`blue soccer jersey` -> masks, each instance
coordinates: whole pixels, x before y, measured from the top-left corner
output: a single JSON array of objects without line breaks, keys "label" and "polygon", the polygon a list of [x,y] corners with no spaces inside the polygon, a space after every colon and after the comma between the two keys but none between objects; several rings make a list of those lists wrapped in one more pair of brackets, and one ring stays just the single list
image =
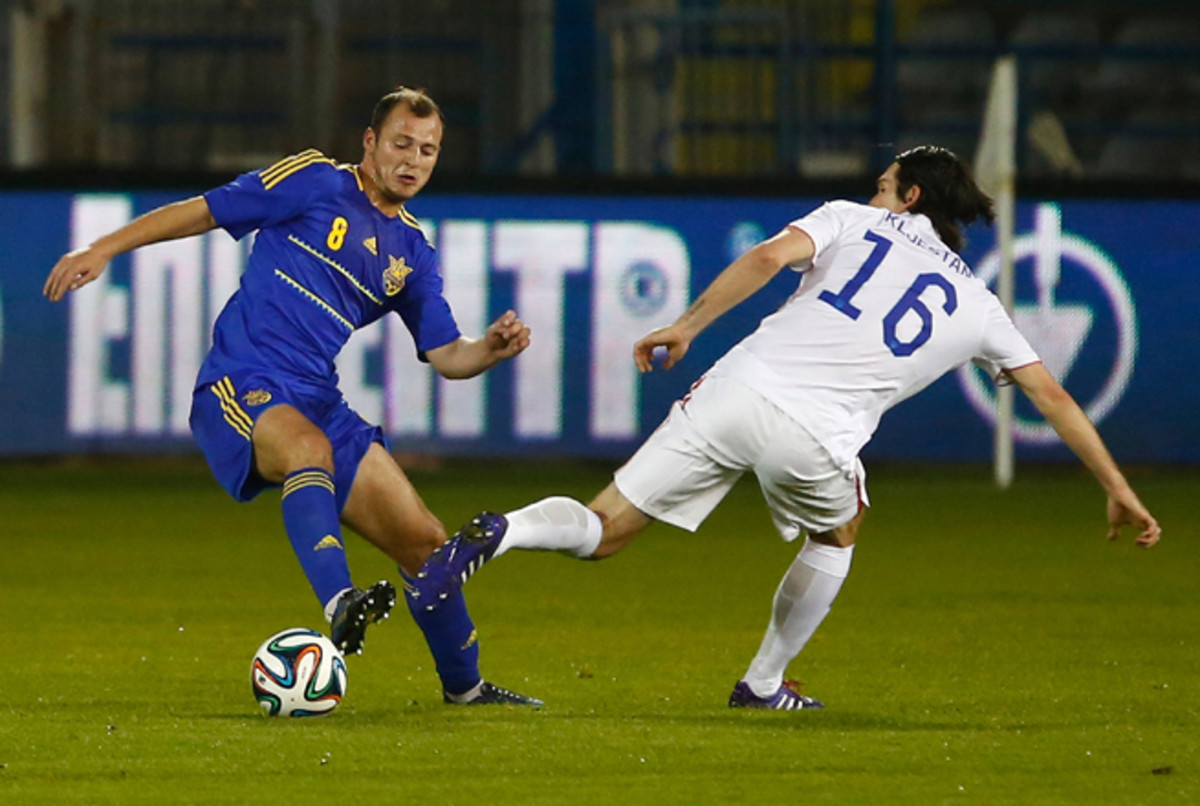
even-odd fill
[{"label": "blue soccer jersey", "polygon": [[233,368],[254,368],[283,374],[316,386],[337,386],[334,360],[352,332],[395,310],[413,336],[419,355],[456,340],[460,334],[444,296],[436,255],[414,218],[402,208],[398,219],[386,216],[369,202],[356,166],[340,165],[314,149],[286,158],[264,170],[248,173],[204,195],[216,223],[238,240],[256,229],[258,233],[239,287],[214,324],[213,347],[200,372],[197,388],[217,382]]}]

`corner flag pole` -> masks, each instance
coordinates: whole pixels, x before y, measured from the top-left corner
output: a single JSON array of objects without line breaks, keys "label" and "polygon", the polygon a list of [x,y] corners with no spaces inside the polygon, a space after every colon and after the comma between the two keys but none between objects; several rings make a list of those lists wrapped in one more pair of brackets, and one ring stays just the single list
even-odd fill
[{"label": "corner flag pole", "polygon": [[[978,184],[994,199],[996,218],[996,242],[1000,257],[1000,267],[996,289],[997,296],[1011,316],[1014,304],[1014,279],[1013,246],[1015,211],[1017,69],[1015,56],[1009,55],[998,58],[994,66],[979,145],[976,154],[974,169]],[[1011,485],[1015,471],[1013,436],[1014,396],[1012,385],[997,385],[996,394],[996,418],[994,436],[994,481],[1003,490]]]}]

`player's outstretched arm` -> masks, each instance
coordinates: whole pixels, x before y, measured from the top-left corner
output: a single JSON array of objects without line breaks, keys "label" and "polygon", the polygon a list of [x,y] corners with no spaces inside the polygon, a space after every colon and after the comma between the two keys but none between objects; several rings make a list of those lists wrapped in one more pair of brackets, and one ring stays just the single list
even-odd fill
[{"label": "player's outstretched arm", "polygon": [[1158,542],[1161,536],[1161,527],[1140,501],[1117,466],[1092,423],[1071,396],[1039,362],[1006,372],[1008,376],[1020,387],[1064,441],[1093,473],[1107,494],[1108,538],[1116,539],[1122,526],[1130,525],[1139,530],[1136,542],[1148,548]]},{"label": "player's outstretched arm", "polygon": [[76,290],[96,279],[104,270],[110,260],[116,256],[151,243],[185,237],[209,231],[217,226],[205,199],[201,196],[164,206],[143,215],[121,228],[102,237],[89,246],[74,250],[61,257],[50,273],[44,285],[43,294],[52,301],[57,302],[70,290]]},{"label": "player's outstretched arm", "polygon": [[437,372],[447,379],[460,379],[474,377],[500,362],[514,357],[522,352],[530,345],[531,329],[518,318],[514,311],[509,310],[489,326],[483,337],[476,339],[461,337],[455,341],[427,352],[426,357]]},{"label": "player's outstretched arm", "polygon": [[642,373],[653,370],[654,348],[665,347],[667,354],[662,367],[669,370],[686,354],[692,340],[715,320],[765,286],[783,267],[812,257],[815,250],[811,237],[801,230],[789,227],[750,249],[725,268],[681,316],[671,325],[654,331],[637,342],[634,349],[634,362]]}]

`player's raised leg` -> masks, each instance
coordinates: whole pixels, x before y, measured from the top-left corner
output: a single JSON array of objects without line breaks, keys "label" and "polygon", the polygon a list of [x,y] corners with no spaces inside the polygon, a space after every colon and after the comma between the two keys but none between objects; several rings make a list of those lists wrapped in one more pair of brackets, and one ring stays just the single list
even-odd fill
[{"label": "player's raised leg", "polygon": [[504,515],[484,511],[478,514],[432,554],[410,582],[413,602],[420,609],[435,610],[489,561],[511,548],[564,551],[582,558],[590,557],[600,544],[603,526],[599,516],[581,503],[571,498],[555,496]]},{"label": "player's raised leg", "polygon": [[261,376],[226,377],[196,390],[189,422],[194,435],[219,483],[235,500],[248,501],[267,488],[282,486],[281,508],[287,535],[310,583],[333,626],[332,636],[343,651],[358,651],[366,624],[384,617],[395,601],[395,590],[385,581],[364,592],[352,587],[337,514],[345,494],[331,469],[335,466],[331,443],[323,429],[309,419],[290,398],[286,389]]},{"label": "player's raised leg", "polygon": [[282,484],[282,510],[285,527],[294,551],[331,624],[331,637],[340,650],[347,653],[361,652],[366,625],[386,617],[395,600],[395,592],[390,583],[382,582],[365,591],[353,587],[347,562],[340,523],[334,472],[333,449],[325,433],[293,406],[281,403],[260,414],[252,431],[256,467],[260,475],[269,482]]},{"label": "player's raised leg", "polygon": [[602,559],[614,554],[630,542],[652,519],[635,508],[612,483],[587,506],[569,497],[553,496],[503,515],[482,511],[433,553],[410,582],[410,595],[416,607],[431,611],[437,608],[489,561],[511,549],[558,551],[583,559]]},{"label": "player's raised leg", "polygon": [[[353,486],[342,513],[344,522],[376,546],[397,564],[408,585],[408,581],[434,549],[445,541],[444,526],[428,509],[403,471],[380,444],[373,442],[359,463]],[[446,598],[443,607],[428,611],[414,606],[410,596],[406,596],[415,622],[421,630],[435,662],[446,702],[456,704],[507,704],[540,705],[540,701],[503,689],[484,680],[480,672],[478,635],[461,592]]]}]

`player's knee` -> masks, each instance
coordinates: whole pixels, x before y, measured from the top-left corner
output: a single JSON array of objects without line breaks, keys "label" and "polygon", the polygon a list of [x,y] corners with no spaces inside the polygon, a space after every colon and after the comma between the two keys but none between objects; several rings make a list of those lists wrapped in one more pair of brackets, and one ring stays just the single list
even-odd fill
[{"label": "player's knee", "polygon": [[861,511],[848,522],[827,532],[809,534],[810,539],[817,543],[845,548],[854,545],[857,539],[857,534],[865,513]]},{"label": "player's knee", "polygon": [[603,525],[603,531],[600,544],[589,559],[600,560],[614,555],[631,543],[649,521],[625,517],[609,517],[603,512],[599,512]]},{"label": "player's knee", "polygon": [[334,468],[332,447],[324,432],[293,407],[286,405],[279,405],[263,413],[255,424],[252,436],[258,470],[266,479],[278,481],[295,470],[318,467],[332,472]]},{"label": "player's knee", "polygon": [[611,484],[587,506],[598,515],[603,525],[602,540],[590,559],[604,559],[617,553],[630,544],[653,519],[639,510],[616,488],[615,484]]},{"label": "player's knee", "polygon": [[327,437],[320,430],[313,429],[294,435],[288,442],[285,449],[287,460],[291,470],[310,467],[320,467],[332,472],[334,468],[333,463],[333,451],[332,446]]}]

